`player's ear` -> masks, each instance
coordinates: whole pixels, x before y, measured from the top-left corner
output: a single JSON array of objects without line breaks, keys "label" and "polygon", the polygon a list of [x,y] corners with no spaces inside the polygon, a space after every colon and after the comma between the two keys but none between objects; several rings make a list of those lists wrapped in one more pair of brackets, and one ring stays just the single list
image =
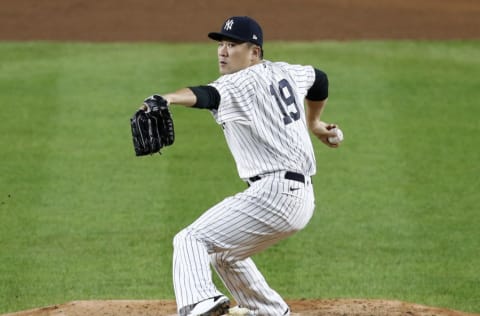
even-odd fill
[{"label": "player's ear", "polygon": [[260,59],[261,59],[261,48],[259,46],[255,45],[253,45],[252,49],[252,53],[255,58]]}]

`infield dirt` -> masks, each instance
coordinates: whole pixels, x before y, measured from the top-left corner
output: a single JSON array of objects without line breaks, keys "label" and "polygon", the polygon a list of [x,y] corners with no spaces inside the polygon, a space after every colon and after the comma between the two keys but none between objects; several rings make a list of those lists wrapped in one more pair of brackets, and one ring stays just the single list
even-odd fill
[{"label": "infield dirt", "polygon": [[[74,0],[51,0],[47,1],[29,0],[1,1],[0,8],[0,40],[43,40],[66,41],[167,41],[171,42],[196,41],[207,41],[206,33],[217,30],[224,19],[232,15],[249,15],[257,19],[263,27],[266,41],[273,40],[303,40],[408,39],[480,39],[480,2],[475,0],[424,0],[420,1],[402,0],[314,0],[285,1],[274,0],[212,1],[200,0],[186,1],[164,0],[160,1],[142,0],[119,1],[115,0],[88,1]],[[391,300],[343,299],[288,300],[293,312],[302,315],[361,315],[456,316],[479,315]],[[77,301],[5,315],[14,316],[64,315],[73,316],[81,315],[100,316],[171,315],[175,313],[175,302],[168,300],[143,301],[139,300]]]}]

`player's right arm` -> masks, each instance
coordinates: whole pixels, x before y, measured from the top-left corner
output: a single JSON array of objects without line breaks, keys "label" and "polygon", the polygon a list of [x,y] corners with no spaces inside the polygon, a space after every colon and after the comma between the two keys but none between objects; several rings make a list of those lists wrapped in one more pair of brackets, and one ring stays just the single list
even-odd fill
[{"label": "player's right arm", "polygon": [[307,109],[306,110],[306,117],[307,125],[311,132],[326,145],[330,147],[338,147],[338,144],[332,144],[328,141],[328,137],[335,137],[336,133],[330,130],[337,126],[337,125],[326,123],[320,119],[328,99],[328,79],[326,74],[320,70],[315,69],[315,81],[308,91],[306,98]]},{"label": "player's right arm", "polygon": [[330,130],[337,126],[336,124],[330,124],[325,122],[321,120],[321,115],[328,99],[326,99],[319,101],[313,101],[306,98],[307,107],[306,111],[306,115],[307,125],[311,132],[321,141],[325,144],[330,147],[338,147],[338,144],[333,144],[328,141],[328,137],[335,137],[336,133]]}]

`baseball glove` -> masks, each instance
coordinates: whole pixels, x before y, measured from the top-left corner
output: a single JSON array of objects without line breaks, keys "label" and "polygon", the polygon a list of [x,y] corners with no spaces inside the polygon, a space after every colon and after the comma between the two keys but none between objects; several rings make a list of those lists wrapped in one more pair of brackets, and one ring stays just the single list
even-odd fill
[{"label": "baseball glove", "polygon": [[150,155],[158,152],[160,153],[160,149],[166,146],[172,145],[174,141],[174,129],[173,120],[166,100],[162,97],[158,95],[154,95],[144,100],[144,107],[135,112],[130,120],[134,149],[137,157],[138,156]]}]

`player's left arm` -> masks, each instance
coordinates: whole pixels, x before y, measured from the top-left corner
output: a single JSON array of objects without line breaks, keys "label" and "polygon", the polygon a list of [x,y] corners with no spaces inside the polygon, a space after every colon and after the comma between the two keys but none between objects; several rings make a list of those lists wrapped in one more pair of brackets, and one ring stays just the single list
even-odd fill
[{"label": "player's left arm", "polygon": [[184,88],[174,92],[168,93],[162,95],[167,101],[168,105],[174,104],[176,105],[180,105],[188,107],[192,107],[196,102],[197,100],[195,95],[190,88]]},{"label": "player's left arm", "polygon": [[220,101],[220,95],[214,87],[210,86],[195,86],[181,89],[175,92],[169,93],[163,95],[169,105],[172,104],[180,105],[188,107],[192,107],[208,109],[217,109],[219,105]]}]

